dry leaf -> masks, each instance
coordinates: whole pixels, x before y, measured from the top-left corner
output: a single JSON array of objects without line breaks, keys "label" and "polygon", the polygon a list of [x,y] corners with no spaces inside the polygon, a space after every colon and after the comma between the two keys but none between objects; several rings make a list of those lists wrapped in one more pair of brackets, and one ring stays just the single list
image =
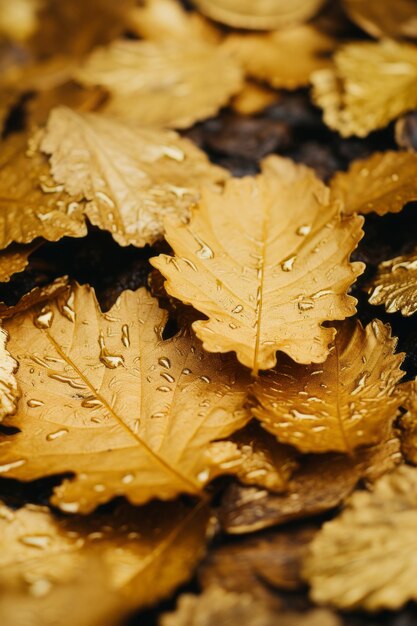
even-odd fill
[{"label": "dry leaf", "polygon": [[343,5],[349,16],[357,25],[374,37],[417,37],[417,6],[415,0],[397,0],[393,3],[379,0],[343,0]]},{"label": "dry leaf", "polygon": [[[52,502],[65,511],[86,513],[117,495],[124,495],[136,505],[154,498],[169,499],[183,492],[199,494],[214,472],[209,451],[211,442],[228,436],[245,425],[251,414],[243,408],[248,382],[246,374],[237,369],[233,359],[205,354],[195,338],[180,335],[165,341],[161,337],[167,316],[144,288],[135,292],[125,291],[108,313],[102,314],[93,293],[88,287],[77,287],[62,298],[58,298],[39,311],[29,311],[4,323],[11,336],[9,351],[19,359],[18,381],[22,394],[17,414],[9,424],[22,429],[21,433],[3,437],[1,475],[27,481],[48,475],[72,472],[76,477],[64,481],[55,491]],[[227,459],[223,456],[217,472],[229,473]]]},{"label": "dry leaf", "polygon": [[369,290],[370,295],[369,302],[374,305],[379,305],[384,304],[387,312],[392,313],[399,311],[405,316],[410,316],[417,311],[417,289],[416,285],[417,269],[417,249],[410,254],[398,257],[384,262],[379,265],[377,274],[372,280],[372,284]]},{"label": "dry leaf", "polygon": [[279,96],[277,92],[265,86],[250,80],[246,80],[240,93],[232,100],[231,105],[234,111],[241,115],[252,115],[258,113],[279,100]]},{"label": "dry leaf", "polygon": [[41,142],[41,150],[51,155],[51,172],[58,184],[63,184],[71,195],[81,194],[89,201],[84,210],[90,221],[102,229],[108,230],[120,245],[132,244],[141,247],[163,237],[163,216],[173,215],[185,221],[190,205],[199,199],[199,185],[207,184],[215,188],[228,176],[227,171],[211,164],[205,154],[187,140],[179,137],[175,132],[148,128],[135,128],[97,114],[81,114],[61,106],[52,112],[44,135]]},{"label": "dry leaf", "polygon": [[400,368],[405,354],[395,354],[397,339],[391,337],[390,327],[375,319],[364,329],[358,320],[349,320],[339,325],[334,345],[324,364],[305,367],[283,358],[276,369],[258,378],[252,388],[256,403],[253,409],[253,414],[269,432],[273,433],[282,443],[293,445],[303,452],[321,453],[331,451],[337,451],[351,454],[356,448],[377,443],[384,439],[391,428],[402,399],[396,392],[396,386],[404,373]]},{"label": "dry leaf", "polygon": [[[55,599],[62,586],[71,583],[81,570],[90,567],[92,579],[96,586],[105,583],[97,597],[98,605],[95,610],[99,615],[101,604],[109,593],[118,599],[118,616],[126,615],[132,609],[151,605],[170,595],[175,588],[186,581],[204,553],[209,512],[206,506],[199,504],[191,507],[178,503],[166,504],[153,504],[139,509],[124,505],[109,513],[98,513],[93,517],[54,517],[48,508],[29,505],[15,512],[2,504],[0,509],[1,547],[0,565],[1,563],[0,584],[11,592],[20,593],[20,602],[29,602],[32,596],[33,609],[40,598],[49,597],[51,610],[56,609]],[[90,601],[81,613],[88,614]],[[72,601],[78,605],[78,596],[73,596]]]},{"label": "dry leaf", "polygon": [[0,327],[0,422],[6,417],[14,413],[16,410],[18,398],[20,394],[18,388],[15,374],[18,364],[5,347],[8,342],[8,334]]},{"label": "dry leaf", "polygon": [[136,41],[120,40],[105,48],[96,50],[75,74],[75,78],[85,85],[96,85],[106,88],[112,95],[104,110],[114,116],[137,123],[163,127],[186,128],[198,121],[214,115],[241,89],[243,80],[240,65],[221,47],[204,42],[191,41],[184,47],[183,39],[167,38],[167,41]]},{"label": "dry leaf", "polygon": [[364,137],[374,130],[385,127],[388,123],[403,113],[417,106],[417,47],[410,44],[399,43],[389,40],[378,42],[362,42],[349,44],[341,48],[334,56],[334,68],[322,70],[313,73],[311,78],[313,85],[313,99],[324,111],[324,119],[327,125],[339,131],[344,138],[353,135]]},{"label": "dry leaf", "polygon": [[6,249],[0,251],[0,283],[4,283],[9,282],[12,276],[25,270],[29,263],[29,256],[33,253],[37,246],[26,246],[17,244],[13,244]]},{"label": "dry leaf", "polygon": [[337,172],[330,184],[333,197],[340,200],[345,207],[344,212],[348,214],[357,213],[366,214],[374,212],[381,216],[387,213],[398,213],[406,203],[417,199],[417,182],[416,178],[417,164],[417,154],[409,152],[388,151],[386,152],[376,152],[367,158],[354,161],[347,172]]},{"label": "dry leaf", "polygon": [[12,305],[7,305],[6,303],[0,302],[0,319],[8,319],[27,310],[36,305],[39,305],[62,293],[68,289],[68,277],[61,277],[56,279],[52,283],[42,286],[36,286],[28,292],[24,294],[16,304]]},{"label": "dry leaf", "polygon": [[[269,34],[233,34],[228,37],[224,46],[243,66],[250,76],[268,83],[275,88],[295,89],[309,84],[311,72],[330,66],[331,62],[330,55],[335,46],[335,42],[332,38],[309,25],[301,25],[290,29],[275,31]],[[288,59],[293,60],[288,64]]]},{"label": "dry leaf", "polygon": [[252,487],[243,487],[236,485],[231,485],[224,495],[219,514],[223,528],[230,534],[253,532],[279,524],[284,524],[291,520],[319,515],[338,506],[350,495],[358,481],[362,478],[371,483],[385,473],[392,470],[401,460],[399,439],[391,435],[386,441],[374,447],[357,452],[353,458],[334,454],[306,457],[288,485],[288,493],[281,495],[271,494],[267,491]]},{"label": "dry leaf", "polygon": [[193,0],[194,4],[205,14],[213,19],[233,27],[240,28],[257,29],[261,30],[287,27],[292,24],[306,21],[315,15],[323,4],[323,0],[292,0],[290,4],[285,0],[244,0]]},{"label": "dry leaf", "polygon": [[0,145],[0,249],[5,249],[11,242],[28,243],[39,237],[55,242],[65,236],[83,237],[87,232],[79,197],[70,197],[63,189],[63,185],[56,185],[50,178],[48,163],[45,157],[36,151],[28,150],[28,137],[24,134],[13,134]]},{"label": "dry leaf", "polygon": [[324,320],[341,319],[354,313],[354,299],[346,294],[348,287],[363,270],[362,263],[349,263],[349,257],[362,235],[360,217],[340,218],[338,205],[329,203],[329,191],[310,169],[276,156],[264,160],[260,177],[229,180],[222,195],[203,189],[201,200],[188,225],[166,222],[166,238],[177,256],[162,255],[150,261],[168,279],[165,286],[169,294],[194,307],[209,317],[208,321],[197,321],[192,326],[206,349],[211,352],[235,351],[239,361],[256,372],[273,367],[276,362],[276,351],[281,350],[300,363],[323,362],[326,358],[335,330],[321,325]]},{"label": "dry leaf", "polygon": [[310,545],[310,553],[305,562],[304,575],[312,587],[311,594],[313,601],[322,604],[330,604],[343,609],[361,608],[372,611],[386,608],[392,610],[398,609],[408,601],[417,599],[415,580],[417,573],[414,549],[417,523],[417,469],[402,465],[394,472],[383,477],[375,485],[374,492],[358,491],[352,496],[348,508],[336,519],[326,523]]}]

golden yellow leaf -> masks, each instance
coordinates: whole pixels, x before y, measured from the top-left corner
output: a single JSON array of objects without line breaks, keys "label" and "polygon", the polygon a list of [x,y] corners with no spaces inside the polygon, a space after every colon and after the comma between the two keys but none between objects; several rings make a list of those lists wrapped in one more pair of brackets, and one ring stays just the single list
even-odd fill
[{"label": "golden yellow leaf", "polygon": [[163,216],[172,215],[184,220],[188,217],[189,206],[199,200],[199,185],[207,184],[217,189],[217,185],[227,178],[228,172],[211,164],[205,154],[187,140],[181,138],[173,131],[161,130],[143,127],[136,128],[98,114],[78,113],[65,107],[60,107],[53,110],[41,142],[41,150],[51,155],[51,169],[54,179],[65,187],[70,195],[83,195],[88,202],[84,210],[90,221],[102,229],[109,230],[118,244],[143,246],[163,237]]},{"label": "golden yellow leaf", "polygon": [[349,44],[341,48],[334,56],[334,68],[321,70],[313,73],[311,78],[313,85],[313,99],[324,110],[324,119],[327,125],[337,130],[345,137],[353,135],[364,137],[374,130],[384,127],[391,121],[403,113],[417,106],[417,46],[388,40],[377,42],[362,42]]},{"label": "golden yellow leaf", "polygon": [[243,82],[241,67],[222,47],[205,42],[191,41],[184,45],[184,39],[168,38],[164,41],[138,41],[118,40],[106,48],[96,50],[75,74],[75,78],[85,85],[96,85],[106,88],[112,95],[104,110],[114,116],[137,123],[163,127],[186,128],[198,121],[214,115],[241,89]]},{"label": "golden yellow leaf", "polygon": [[326,358],[335,330],[321,326],[325,320],[342,319],[355,313],[354,299],[346,294],[347,288],[363,270],[362,263],[349,263],[349,257],[362,235],[360,217],[340,217],[338,204],[329,203],[329,191],[310,169],[274,155],[263,161],[261,176],[227,181],[223,195],[203,189],[202,198],[188,225],[166,222],[166,238],[177,256],[160,255],[150,261],[168,279],[165,285],[168,293],[208,315],[209,320],[194,322],[193,328],[209,352],[235,351],[239,361],[256,372],[273,367],[276,362],[276,351],[281,350],[300,363],[323,362]]},{"label": "golden yellow leaf", "polygon": [[396,213],[400,211],[406,203],[417,199],[417,154],[410,152],[389,151],[385,152],[376,152],[367,158],[354,161],[347,172],[337,172],[330,184],[333,197],[340,200],[344,206],[344,212],[348,214],[356,213],[367,214],[373,211],[382,216],[389,212]]},{"label": "golden yellow leaf", "polygon": [[374,37],[417,37],[417,23],[416,4],[415,0],[398,0],[394,3],[386,2],[382,2],[378,0],[343,0],[343,5],[348,14],[353,21],[367,32]]},{"label": "golden yellow leaf", "polygon": [[402,451],[407,461],[417,466],[417,381],[415,380],[401,384],[402,406],[406,411],[400,418],[401,438],[401,443]]},{"label": "golden yellow leaf", "polygon": [[18,364],[6,348],[6,344],[8,341],[8,334],[0,327],[0,422],[6,417],[10,415],[16,411],[17,403],[20,394],[18,388],[15,374]]},{"label": "golden yellow leaf", "polygon": [[5,37],[15,41],[24,41],[32,35],[38,26],[38,19],[37,12],[41,5],[40,0],[14,0],[11,2],[8,0],[0,0],[0,37]]},{"label": "golden yellow leaf", "polygon": [[262,111],[268,106],[279,101],[279,94],[273,90],[265,86],[250,80],[246,80],[240,93],[232,100],[231,105],[234,111],[242,115],[252,115]]},{"label": "golden yellow leaf", "polygon": [[[62,587],[70,584],[87,568],[92,580],[98,606],[90,612],[91,618],[101,614],[100,603],[105,603],[107,594],[113,594],[120,617],[133,609],[151,605],[168,595],[191,576],[194,568],[204,553],[209,512],[207,506],[200,503],[192,506],[179,503],[157,503],[140,508],[123,505],[109,513],[99,512],[89,517],[70,516],[54,516],[48,508],[30,505],[15,511],[0,504],[1,554],[0,588],[20,594],[20,602],[32,603],[32,609],[45,610],[44,617],[48,617],[49,611],[42,602],[42,598],[48,597],[51,611],[60,607],[56,605]],[[79,612],[84,620],[89,614],[88,606]],[[78,595],[73,595],[72,602],[78,605]]]},{"label": "golden yellow leaf", "polygon": [[321,604],[329,604],[345,609],[362,608],[371,611],[387,608],[393,610],[399,608],[408,601],[417,599],[415,580],[417,573],[414,548],[417,522],[417,469],[403,465],[392,473],[385,476],[376,483],[373,492],[359,491],[352,496],[348,508],[337,518],[325,524],[310,546],[310,555],[306,558],[304,574],[311,586],[311,596],[314,601]]},{"label": "golden yellow leaf", "polygon": [[[227,50],[240,61],[248,74],[257,79],[265,81],[275,88],[295,89],[309,84],[310,76],[313,71],[328,67],[331,63],[330,55],[335,46],[335,40],[310,25],[300,25],[290,29],[274,31],[267,34],[233,34],[228,37],[224,45]],[[287,60],[291,58],[291,64]]]},{"label": "golden yellow leaf", "polygon": [[296,446],[300,451],[318,453],[332,451],[351,453],[358,447],[377,443],[387,436],[402,399],[395,393],[397,384],[404,373],[399,369],[405,354],[395,354],[397,339],[390,336],[390,328],[378,320],[374,320],[364,329],[359,321],[348,320],[338,326],[335,342],[325,363],[319,365],[301,366],[288,359],[282,359],[276,369],[259,377],[252,387],[256,402],[252,412],[267,430],[276,435],[280,442]]},{"label": "golden yellow leaf", "polygon": [[404,316],[412,316],[417,310],[417,290],[416,286],[417,268],[417,249],[410,254],[402,256],[383,262],[379,265],[377,274],[372,280],[372,285],[369,289],[370,296],[368,301],[374,305],[379,305],[384,304],[387,312],[392,313],[400,311]]},{"label": "golden yellow leaf", "polygon": [[0,282],[2,283],[9,282],[12,276],[25,270],[29,263],[29,256],[34,252],[35,246],[26,246],[17,244],[13,244],[6,249],[0,251]]},{"label": "golden yellow leaf", "polygon": [[[6,303],[0,302],[0,319],[6,319],[23,312],[32,307],[40,304],[64,292],[68,287],[68,278],[66,277],[56,278],[52,283],[41,286],[36,286],[28,292],[24,294],[16,304],[12,305],[7,305]],[[1,262],[1,255],[0,257],[0,264]]]},{"label": "golden yellow leaf", "polygon": [[286,27],[289,25],[306,21],[316,14],[323,3],[323,0],[292,0],[290,4],[285,0],[241,0],[193,0],[194,4],[205,14],[215,20],[237,28],[260,29],[260,30]]},{"label": "golden yellow leaf", "polygon": [[5,249],[11,242],[28,243],[39,237],[55,242],[64,236],[82,237],[86,235],[87,231],[79,197],[72,197],[65,193],[62,185],[57,185],[51,180],[47,159],[36,151],[28,151],[28,137],[24,134],[13,134],[0,145],[0,249]]},{"label": "golden yellow leaf", "polygon": [[26,481],[48,475],[72,472],[76,477],[64,481],[55,491],[52,501],[64,511],[86,513],[117,495],[125,495],[132,503],[139,504],[154,498],[168,499],[185,492],[199,495],[214,471],[210,454],[211,442],[228,436],[245,425],[250,417],[250,411],[243,408],[248,382],[246,372],[237,369],[233,359],[205,354],[196,338],[180,334],[164,342],[161,337],[167,316],[144,288],[135,292],[125,291],[108,313],[102,314],[91,288],[75,286],[71,291],[37,311],[28,311],[5,322],[5,328],[11,333],[10,352],[19,360],[18,381],[22,395],[17,414],[9,424],[21,429],[21,433],[3,437],[0,474]]}]

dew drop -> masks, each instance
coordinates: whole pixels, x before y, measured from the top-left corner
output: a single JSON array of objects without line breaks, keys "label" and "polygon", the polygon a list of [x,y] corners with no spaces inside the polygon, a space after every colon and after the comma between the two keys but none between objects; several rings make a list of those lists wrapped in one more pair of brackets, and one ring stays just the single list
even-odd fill
[{"label": "dew drop", "polygon": [[292,271],[294,263],[296,260],[296,255],[293,255],[285,260],[281,263],[281,267],[284,272],[288,272]]},{"label": "dew drop", "polygon": [[182,374],[186,376],[190,375],[192,372],[189,368],[185,368],[182,370]]},{"label": "dew drop", "polygon": [[59,506],[62,511],[69,513],[77,513],[79,509],[79,505],[80,506],[78,502],[61,502]]},{"label": "dew drop", "polygon": [[197,480],[198,478],[199,482],[204,483],[209,479],[210,475],[209,471],[210,470],[206,469],[202,471],[197,475]]},{"label": "dew drop", "polygon": [[167,157],[179,162],[180,162],[184,161],[185,157],[185,155],[184,151],[177,147],[173,146],[163,146],[162,149],[162,154]]},{"label": "dew drop", "polygon": [[122,477],[122,483],[124,484],[128,484],[132,483],[134,479],[134,475],[132,474],[127,474]]},{"label": "dew drop", "polygon": [[47,535],[29,535],[25,536],[19,537],[19,541],[23,544],[32,547],[42,549],[46,549],[50,545],[51,541],[51,537]]},{"label": "dew drop", "polygon": [[6,464],[0,465],[0,473],[5,473],[13,469],[20,467],[26,463],[26,461],[27,460],[21,459]]},{"label": "dew drop", "polygon": [[197,250],[195,254],[199,258],[203,260],[214,258],[214,254],[211,248],[203,241],[196,235],[194,235],[194,237],[197,242],[200,246],[200,249]]},{"label": "dew drop", "polygon": [[52,588],[52,583],[47,579],[38,579],[30,583],[29,589],[29,593],[34,597],[38,598],[46,596]]},{"label": "dew drop", "polygon": [[125,323],[122,327],[122,342],[125,347],[129,347],[130,345],[129,326],[126,324]]},{"label": "dew drop", "polygon": [[42,406],[44,406],[44,402],[40,400],[35,399],[31,399],[27,401],[27,406],[30,408],[36,408]]},{"label": "dew drop", "polygon": [[65,429],[61,429],[54,432],[50,433],[46,436],[46,440],[48,441],[52,441],[61,437],[67,434],[69,430]]},{"label": "dew drop", "polygon": [[165,393],[169,392],[172,390],[169,387],[165,386],[161,386],[157,388],[157,392],[158,391]]},{"label": "dew drop", "polygon": [[102,333],[100,333],[99,340],[100,352],[99,359],[107,368],[111,369],[115,369],[120,366],[124,366],[124,359],[122,355],[112,354],[106,349]]},{"label": "dew drop", "polygon": [[299,236],[307,236],[311,231],[311,226],[309,225],[302,225],[296,230],[296,234]]},{"label": "dew drop", "polygon": [[73,323],[75,322],[76,316],[74,309],[74,294],[72,291],[69,297],[68,296],[67,302],[63,305],[62,309],[62,313],[67,319]]},{"label": "dew drop", "polygon": [[306,311],[310,310],[314,308],[314,301],[310,299],[306,298],[304,299],[299,301],[297,305],[299,310],[303,312]]},{"label": "dew drop", "polygon": [[203,376],[200,376],[200,380],[203,382],[208,383],[212,382],[211,381],[209,377],[205,375],[201,375]]},{"label": "dew drop", "polygon": [[237,305],[232,311],[232,313],[239,313],[243,311],[243,306],[241,305]]},{"label": "dew drop", "polygon": [[93,488],[95,492],[100,493],[104,492],[106,489],[105,485],[103,484],[95,484]]},{"label": "dew drop", "polygon": [[158,361],[159,365],[167,369],[170,369],[171,367],[171,363],[169,359],[165,357],[161,357]]},{"label": "dew drop", "polygon": [[45,308],[34,318],[34,324],[37,328],[42,329],[48,329],[51,327],[54,315],[52,310],[48,309],[49,308]]},{"label": "dew drop", "polygon": [[166,380],[170,383],[174,383],[175,382],[175,378],[170,374],[166,372],[161,372],[160,376]]}]

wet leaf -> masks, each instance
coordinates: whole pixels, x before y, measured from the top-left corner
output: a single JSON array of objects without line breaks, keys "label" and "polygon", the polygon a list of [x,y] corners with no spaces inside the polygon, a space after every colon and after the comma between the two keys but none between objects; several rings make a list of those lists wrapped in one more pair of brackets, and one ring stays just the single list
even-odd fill
[{"label": "wet leaf", "polygon": [[282,495],[272,494],[260,488],[231,485],[224,495],[219,514],[223,528],[230,534],[237,534],[253,532],[279,524],[284,524],[292,520],[306,518],[321,514],[338,506],[349,496],[361,478],[371,483],[387,472],[392,470],[401,460],[400,444],[397,437],[390,435],[385,442],[376,446],[356,452],[353,458],[334,454],[306,457],[288,485],[286,493]]},{"label": "wet leaf", "polygon": [[283,443],[293,445],[303,452],[321,453],[331,451],[337,451],[351,454],[356,448],[382,441],[391,428],[402,399],[396,392],[396,385],[403,375],[400,367],[405,354],[395,354],[397,339],[391,337],[390,327],[375,319],[364,329],[359,321],[347,321],[339,325],[334,345],[327,360],[323,364],[306,367],[295,363],[289,359],[282,360],[276,369],[258,378],[252,388],[255,399],[253,413],[263,426]]},{"label": "wet leaf", "polygon": [[28,148],[28,137],[24,134],[13,134],[0,145],[0,250],[6,248],[11,242],[28,243],[39,237],[55,242],[65,236],[83,237],[87,232],[79,196],[69,196],[60,185],[51,180],[48,163],[44,156]]},{"label": "wet leaf", "polygon": [[345,609],[362,608],[371,611],[387,608],[391,610],[398,609],[408,601],[417,598],[415,582],[416,566],[414,555],[415,531],[417,523],[417,470],[403,465],[394,472],[383,477],[375,485],[373,492],[359,491],[353,495],[347,508],[336,519],[326,523],[310,545],[310,553],[305,562],[304,575],[311,586],[311,596],[315,602],[329,604]]},{"label": "wet leaf", "polygon": [[16,411],[17,403],[20,394],[18,388],[15,374],[18,364],[15,359],[11,356],[6,346],[8,342],[8,337],[4,329],[0,328],[0,422],[6,417],[11,415]]},{"label": "wet leaf", "polygon": [[160,127],[186,128],[198,121],[214,115],[242,88],[242,73],[240,67],[230,55],[221,47],[204,42],[192,41],[185,47],[182,40],[168,37],[166,41],[138,41],[118,40],[106,48],[96,50],[74,76],[82,83],[89,86],[97,85],[106,88],[112,96],[104,109],[107,113],[122,119],[141,124],[148,124]]},{"label": "wet leaf", "polygon": [[416,0],[397,0],[395,4],[378,0],[368,0],[364,3],[363,0],[343,0],[343,5],[351,19],[373,37],[392,37],[394,38],[405,37],[417,38],[416,4]]},{"label": "wet leaf", "polygon": [[196,339],[180,334],[164,342],[161,338],[167,315],[143,288],[135,292],[125,291],[108,313],[101,312],[91,289],[87,287],[74,287],[70,294],[49,303],[39,311],[28,311],[4,323],[11,336],[10,351],[19,361],[18,381],[22,394],[17,413],[10,424],[21,429],[21,433],[4,437],[1,475],[27,481],[50,475],[71,472],[76,475],[56,488],[51,501],[65,511],[86,513],[117,495],[123,495],[136,505],[154,498],[169,499],[183,492],[200,495],[203,487],[215,472],[209,452],[211,442],[228,436],[245,425],[251,415],[244,407],[248,378],[230,358],[205,354]]},{"label": "wet leaf", "polygon": [[56,279],[52,283],[41,286],[37,286],[23,295],[17,303],[12,305],[7,305],[6,303],[0,302],[0,319],[8,319],[27,310],[36,305],[38,305],[62,293],[68,289],[68,277],[61,277]]},{"label": "wet leaf", "polygon": [[252,115],[261,112],[268,106],[278,101],[279,97],[278,93],[267,87],[250,80],[246,80],[240,93],[235,97],[231,103],[233,110],[242,115]]},{"label": "wet leaf", "polygon": [[324,110],[324,119],[327,125],[339,131],[344,138],[353,135],[365,137],[372,131],[383,127],[400,115],[417,106],[417,47],[410,44],[399,43],[391,40],[384,40],[380,42],[362,42],[345,45],[334,55],[334,68],[321,70],[314,72],[311,78],[313,85],[313,99]]},{"label": "wet leaf", "polygon": [[0,283],[9,282],[12,276],[25,270],[29,263],[29,256],[33,253],[37,246],[26,246],[17,244],[13,244],[5,250],[0,251]]},{"label": "wet leaf", "polygon": [[388,313],[392,313],[400,311],[404,316],[410,316],[417,311],[417,291],[416,287],[417,265],[417,251],[415,250],[410,254],[398,257],[383,262],[379,265],[377,274],[372,280],[371,286],[369,290],[370,295],[369,302],[374,305],[379,305],[384,304]]},{"label": "wet leaf", "polygon": [[409,152],[388,151],[386,152],[376,152],[367,158],[354,161],[347,172],[338,172],[333,178],[330,185],[334,198],[340,200],[345,207],[344,212],[348,214],[357,213],[366,214],[374,212],[381,216],[387,213],[398,213],[406,203],[417,199],[417,183],[416,179],[417,161],[417,154]]},{"label": "wet leaf", "polygon": [[[274,31],[269,34],[233,34],[228,37],[224,47],[234,55],[242,64],[248,74],[255,78],[266,82],[275,88],[295,89],[309,84],[311,72],[330,66],[331,62],[330,55],[335,46],[335,41],[312,26],[302,25],[290,29]],[[288,63],[290,57],[292,62]]]},{"label": "wet leaf", "polygon": [[307,21],[318,11],[323,3],[323,0],[293,0],[290,4],[284,0],[262,0],[262,2],[253,2],[253,0],[193,0],[194,4],[205,14],[213,19],[233,27],[239,28],[258,29],[262,30],[286,27],[292,24]]},{"label": "wet leaf", "polygon": [[223,195],[203,189],[201,200],[188,226],[166,221],[166,238],[177,256],[162,255],[150,261],[168,279],[165,285],[169,294],[194,307],[209,317],[207,321],[194,321],[193,328],[209,352],[235,351],[240,362],[256,372],[275,366],[277,349],[285,352],[299,363],[323,362],[326,358],[335,330],[321,326],[324,320],[341,319],[354,313],[354,299],[346,295],[347,288],[364,269],[361,263],[349,263],[349,257],[361,236],[361,221],[359,217],[340,218],[338,205],[329,203],[328,189],[316,178],[312,170],[278,157],[270,157],[263,162],[263,172],[259,177],[227,181]]},{"label": "wet leaf", "polygon": [[[63,610],[62,599],[66,599],[67,609],[71,609],[71,587],[83,573],[88,573],[91,580],[87,584],[89,600],[80,612],[80,619],[84,619],[87,626],[101,624],[104,616],[101,608],[104,604],[114,618],[109,623],[115,624],[115,611],[119,619],[133,609],[150,605],[167,596],[190,577],[194,568],[204,553],[208,518],[208,508],[202,504],[188,506],[178,503],[166,504],[154,504],[138,509],[124,504],[110,513],[99,513],[91,517],[58,517],[45,507],[30,505],[15,511],[1,504],[0,511],[1,543],[1,563],[0,586],[10,594],[17,594],[19,603],[33,611],[42,611],[36,624],[42,624],[56,612]],[[6,608],[2,602],[0,616]],[[105,603],[110,593],[111,603]],[[95,607],[90,604],[95,596]]]},{"label": "wet leaf", "polygon": [[63,106],[52,111],[40,148],[51,157],[51,169],[54,179],[65,187],[70,195],[82,195],[88,202],[84,210],[91,223],[110,232],[118,243],[125,246],[130,244],[141,247],[163,237],[163,216],[172,215],[184,220],[188,217],[189,206],[199,199],[199,186],[205,184],[214,188],[228,176],[226,170],[210,164],[206,155],[187,140],[181,138],[173,131],[160,130],[144,127],[136,128],[97,114],[75,112]]}]

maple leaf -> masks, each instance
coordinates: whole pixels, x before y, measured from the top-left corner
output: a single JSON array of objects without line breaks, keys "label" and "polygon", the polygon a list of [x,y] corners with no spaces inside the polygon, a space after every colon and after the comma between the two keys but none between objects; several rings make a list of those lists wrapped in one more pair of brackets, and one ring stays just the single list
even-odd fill
[{"label": "maple leaf", "polygon": [[272,526],[285,524],[292,520],[302,519],[322,514],[342,504],[354,489],[358,481],[362,479],[371,484],[401,462],[400,442],[396,436],[390,433],[383,443],[356,452],[354,457],[332,454],[308,456],[300,462],[300,467],[288,482],[286,494],[272,494],[263,489],[232,484],[225,493],[219,511],[219,518],[223,528],[228,534],[239,534],[258,531]]},{"label": "maple leaf", "polygon": [[[170,595],[175,588],[186,581],[204,553],[209,512],[207,506],[201,503],[191,506],[178,503],[157,503],[138,509],[125,504],[110,513],[98,513],[89,517],[56,517],[45,507],[29,505],[16,511],[0,504],[1,553],[0,587],[7,590],[7,594],[14,591],[19,593],[19,603],[26,603],[34,610],[43,610],[45,620],[55,608],[59,609],[60,591],[86,570],[91,576],[90,589],[96,588],[98,606],[92,609],[89,601],[80,613],[80,618],[85,619],[89,614],[94,624],[102,614],[100,607],[109,592],[115,605],[107,608],[116,609],[119,618],[133,609],[151,605]],[[41,603],[43,596],[48,596],[48,607]],[[0,616],[4,607],[2,602]]]},{"label": "maple leaf", "polygon": [[[290,29],[274,31],[268,34],[231,34],[223,46],[240,61],[249,75],[257,79],[265,81],[275,88],[295,89],[309,84],[310,75],[315,71],[331,65],[330,54],[335,46],[335,42],[332,38],[309,25],[301,25]],[[293,59],[292,63],[288,63],[289,58]]]},{"label": "maple leaf", "polygon": [[361,219],[357,217],[340,218],[338,205],[329,203],[328,190],[311,170],[285,159],[273,156],[263,161],[261,176],[228,181],[222,195],[204,189],[197,209],[186,226],[166,221],[166,238],[177,256],[160,255],[150,261],[167,279],[165,286],[168,293],[204,313],[210,319],[193,323],[193,328],[209,352],[235,351],[240,362],[257,372],[275,366],[277,349],[285,352],[299,363],[323,362],[326,358],[335,331],[320,324],[327,319],[341,319],[354,313],[354,299],[346,295],[346,289],[364,269],[361,263],[349,263],[349,257],[361,236]]},{"label": "maple leaf", "polygon": [[90,221],[102,229],[108,230],[119,244],[124,246],[132,244],[140,247],[153,242],[163,237],[163,216],[174,215],[185,220],[190,206],[199,199],[198,185],[208,184],[215,188],[229,175],[225,170],[209,163],[207,156],[189,141],[181,138],[173,131],[144,128],[135,128],[97,114],[76,112],[64,107],[52,110],[41,144],[41,150],[51,155],[51,172],[57,183],[63,184],[70,195],[82,194],[88,202],[84,210]]},{"label": "maple leaf", "polygon": [[311,79],[313,86],[313,100],[324,110],[324,120],[328,126],[339,131],[344,138],[353,135],[364,137],[374,130],[385,127],[388,123],[403,113],[417,106],[417,46],[388,40],[377,42],[363,42],[348,44],[337,51],[334,57],[334,68],[321,70],[313,73]]},{"label": "maple leaf", "polygon": [[377,274],[372,280],[369,290],[370,295],[369,302],[374,305],[384,304],[387,312],[392,313],[399,311],[405,316],[410,316],[417,311],[417,291],[416,287],[417,265],[417,250],[414,250],[412,253],[394,258],[383,262],[379,265]]},{"label": "maple leaf", "polygon": [[381,216],[389,212],[396,213],[400,211],[406,203],[417,199],[417,185],[415,173],[417,168],[417,154],[409,152],[388,151],[386,152],[375,152],[370,157],[354,161],[347,172],[338,172],[331,181],[330,185],[333,198],[341,201],[345,207],[344,212],[348,214],[357,213],[366,214],[374,212]]},{"label": "maple leaf", "polygon": [[348,507],[335,519],[326,523],[310,545],[310,553],[305,562],[304,574],[311,586],[311,595],[314,602],[329,604],[345,609],[363,608],[372,612],[384,608],[397,609],[409,600],[417,599],[415,582],[416,566],[414,554],[415,530],[417,523],[417,469],[403,465],[393,472],[383,477],[375,484],[373,492],[359,491],[353,494]]},{"label": "maple leaf", "polygon": [[276,369],[258,378],[252,388],[256,402],[252,412],[267,430],[275,435],[283,443],[292,445],[304,452],[317,452],[337,451],[349,453],[361,446],[374,444],[383,439],[396,416],[401,400],[396,392],[396,385],[404,373],[399,369],[405,354],[395,354],[397,339],[391,337],[390,327],[375,319],[364,329],[359,321],[346,321],[339,326],[334,345],[327,360],[323,364],[304,367],[288,359],[282,360]]},{"label": "maple leaf", "polygon": [[205,14],[215,20],[237,28],[259,29],[260,30],[286,27],[292,24],[306,21],[315,15],[323,3],[323,0],[293,0],[290,5],[284,0],[265,0],[255,3],[251,0],[193,0],[194,4]]},{"label": "maple leaf", "polygon": [[380,2],[380,0],[367,0],[367,3],[360,0],[343,0],[343,6],[351,19],[360,27],[374,37],[390,37],[397,38],[406,37],[415,38],[417,35],[416,20],[415,22],[416,9],[415,0],[397,0],[394,4],[387,2]]},{"label": "maple leaf", "polygon": [[77,80],[86,85],[98,85],[106,88],[112,95],[104,110],[117,117],[137,123],[163,127],[186,128],[198,121],[214,115],[242,88],[242,72],[240,67],[232,57],[221,47],[204,42],[189,42],[185,47],[182,40],[168,37],[166,41],[136,41],[118,40],[106,48],[96,50],[75,74]]},{"label": "maple leaf", "polygon": [[48,475],[71,472],[76,475],[56,488],[52,501],[64,511],[86,513],[117,495],[124,495],[136,505],[154,498],[169,499],[183,492],[199,494],[213,472],[210,444],[213,440],[225,438],[245,425],[250,417],[249,410],[243,408],[248,380],[246,373],[237,369],[233,359],[205,354],[196,339],[181,334],[165,341],[160,338],[167,316],[144,288],[135,292],[125,291],[107,314],[101,312],[93,293],[89,287],[76,287],[38,311],[29,311],[4,322],[11,336],[9,349],[19,360],[18,381],[22,395],[17,414],[10,423],[23,432],[6,437],[0,473],[26,481]]},{"label": "maple leaf", "polygon": [[11,242],[28,243],[39,237],[55,242],[65,236],[83,237],[87,234],[79,197],[71,197],[63,190],[63,186],[57,185],[50,179],[49,168],[46,158],[35,151],[28,150],[28,138],[26,134],[14,134],[2,142],[0,149],[0,249],[5,249]]}]

